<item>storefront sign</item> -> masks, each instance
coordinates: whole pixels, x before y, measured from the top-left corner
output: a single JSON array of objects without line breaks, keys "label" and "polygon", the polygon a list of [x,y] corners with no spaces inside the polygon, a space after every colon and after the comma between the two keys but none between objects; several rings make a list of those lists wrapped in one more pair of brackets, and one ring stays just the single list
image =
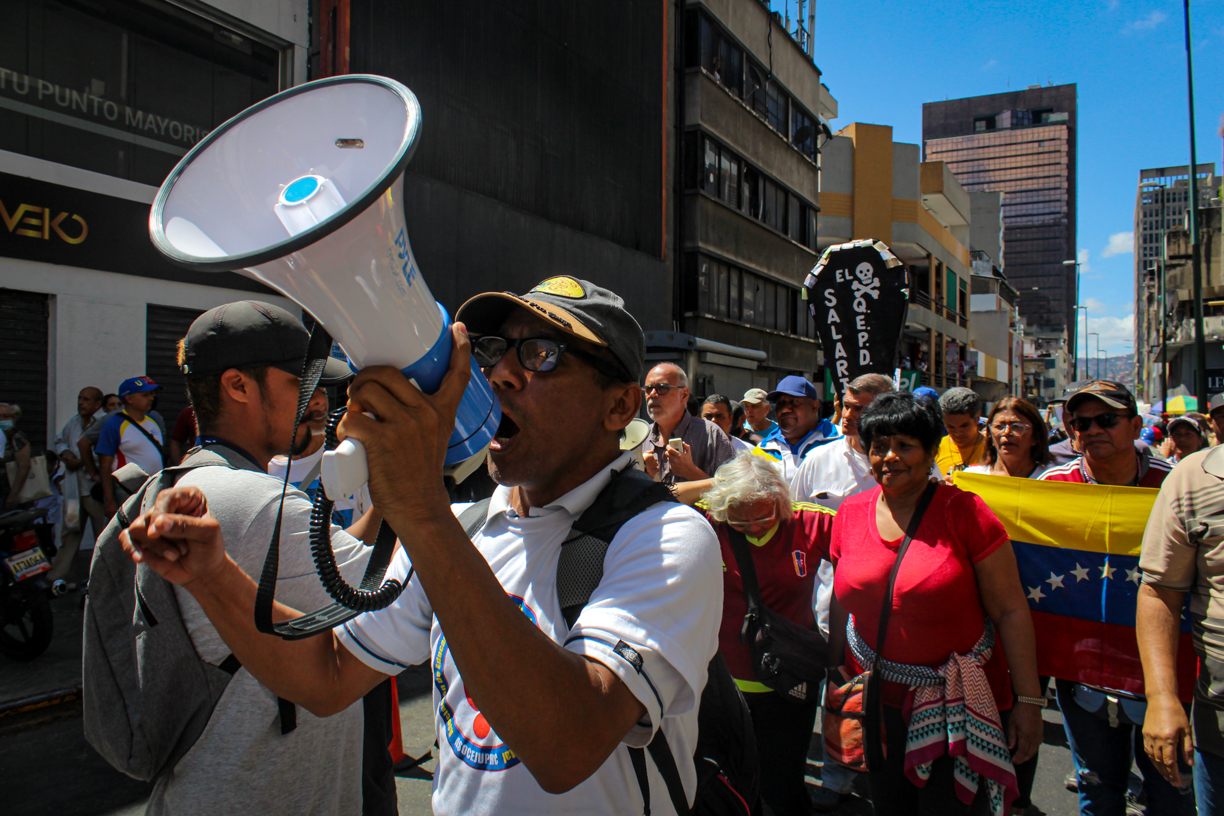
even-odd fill
[{"label": "storefront sign", "polygon": [[0,256],[146,277],[267,293],[272,292],[249,278],[232,273],[201,273],[188,271],[170,263],[153,247],[148,234],[149,205],[143,203],[0,172]]},{"label": "storefront sign", "polygon": [[804,283],[803,296],[808,301],[827,364],[832,368],[832,377],[841,392],[849,382],[864,373],[892,374],[896,366],[898,347],[906,316],[909,294],[908,270],[883,243],[865,240],[828,247]]},{"label": "storefront sign", "polygon": [[127,133],[137,133],[161,142],[181,146],[175,153],[184,154],[186,149],[207,135],[209,129],[189,124],[107,99],[86,89],[74,89],[4,67],[0,67],[0,102],[10,101],[0,106],[14,109],[18,112],[45,118],[43,113],[53,111],[78,119],[121,130]]}]

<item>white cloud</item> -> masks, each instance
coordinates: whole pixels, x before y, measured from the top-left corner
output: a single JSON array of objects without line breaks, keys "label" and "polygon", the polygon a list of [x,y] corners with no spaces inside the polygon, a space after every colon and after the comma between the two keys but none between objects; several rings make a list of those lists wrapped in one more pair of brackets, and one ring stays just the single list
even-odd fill
[{"label": "white cloud", "polygon": [[1095,314],[1106,314],[1109,310],[1109,306],[1103,302],[1091,297],[1087,297],[1085,304],[1090,315]]},{"label": "white cloud", "polygon": [[983,65],[981,70],[988,71],[994,68],[999,64],[997,59],[991,59]]},{"label": "white cloud", "polygon": [[[1122,356],[1132,351],[1132,346],[1126,344],[1134,341],[1134,316],[1133,312],[1122,317],[1092,317],[1093,302],[1090,298],[1088,303],[1090,314],[1088,320],[1089,332],[1099,334],[1099,347],[1102,352],[1107,352],[1110,357]],[[1081,336],[1077,343],[1077,356],[1082,358],[1084,353],[1084,342]],[[1091,354],[1096,355],[1098,338],[1092,336],[1089,347]]]},{"label": "white cloud", "polygon": [[1077,253],[1076,260],[1079,264],[1079,270],[1080,274],[1086,274],[1092,271],[1091,265],[1089,264],[1090,252],[1087,248],[1080,248]]},{"label": "white cloud", "polygon": [[1131,22],[1127,27],[1127,31],[1149,30],[1155,28],[1167,19],[1168,15],[1164,12],[1156,10],[1139,20]]},{"label": "white cloud", "polygon": [[1102,257],[1112,257],[1118,255],[1129,254],[1133,253],[1134,234],[1133,231],[1126,231],[1112,234],[1109,239],[1107,246],[1102,252]]}]

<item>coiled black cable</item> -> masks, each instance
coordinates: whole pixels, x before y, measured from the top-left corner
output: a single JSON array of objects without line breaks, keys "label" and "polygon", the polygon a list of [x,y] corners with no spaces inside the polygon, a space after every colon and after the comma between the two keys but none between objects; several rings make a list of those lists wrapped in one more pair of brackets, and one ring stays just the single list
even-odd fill
[{"label": "coiled black cable", "polygon": [[[360,588],[354,588],[348,584],[340,573],[335,559],[330,537],[331,518],[334,502],[327,497],[321,483],[314,498],[310,520],[310,538],[312,554],[316,570],[325,589],[337,603],[358,612],[372,611],[384,608],[396,600],[405,586],[395,579],[389,579],[379,586],[394,549],[395,534],[386,522],[381,522],[375,546]],[[326,429],[325,450],[334,450],[338,444],[335,428],[347,409],[341,406],[330,413]]]}]

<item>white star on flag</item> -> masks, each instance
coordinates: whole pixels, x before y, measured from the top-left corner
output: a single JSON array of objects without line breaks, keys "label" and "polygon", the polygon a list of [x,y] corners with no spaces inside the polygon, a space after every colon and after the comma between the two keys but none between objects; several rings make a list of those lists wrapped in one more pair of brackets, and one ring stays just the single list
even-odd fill
[{"label": "white star on flag", "polygon": [[1050,578],[1045,580],[1045,583],[1049,583],[1053,589],[1060,588],[1065,588],[1063,584],[1064,575],[1055,575],[1051,571]]},{"label": "white star on flag", "polygon": [[1076,575],[1077,582],[1089,579],[1088,578],[1088,568],[1081,566],[1077,561],[1076,565],[1077,569],[1071,571],[1071,574]]},{"label": "white star on flag", "polygon": [[1037,587],[1029,588],[1028,599],[1038,602],[1046,596],[1042,592],[1039,585]]},{"label": "white star on flag", "polygon": [[1127,571],[1126,580],[1131,581],[1137,585],[1141,582],[1142,570],[1137,567],[1134,569]]},{"label": "white star on flag", "polygon": [[1112,578],[1113,573],[1117,571],[1116,568],[1111,567],[1107,561],[1104,566],[1101,568],[1102,578],[1107,580]]}]

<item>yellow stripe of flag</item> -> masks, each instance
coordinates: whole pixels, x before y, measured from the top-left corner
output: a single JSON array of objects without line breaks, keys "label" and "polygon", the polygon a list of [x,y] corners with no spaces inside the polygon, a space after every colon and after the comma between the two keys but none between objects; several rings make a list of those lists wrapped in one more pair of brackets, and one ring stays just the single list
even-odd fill
[{"label": "yellow stripe of flag", "polygon": [[1037,545],[1069,548],[1100,553],[1139,556],[1144,530],[1158,491],[1152,488],[1124,487],[1057,482],[958,472],[952,477],[957,487],[979,495],[1005,526],[1011,539]]}]

